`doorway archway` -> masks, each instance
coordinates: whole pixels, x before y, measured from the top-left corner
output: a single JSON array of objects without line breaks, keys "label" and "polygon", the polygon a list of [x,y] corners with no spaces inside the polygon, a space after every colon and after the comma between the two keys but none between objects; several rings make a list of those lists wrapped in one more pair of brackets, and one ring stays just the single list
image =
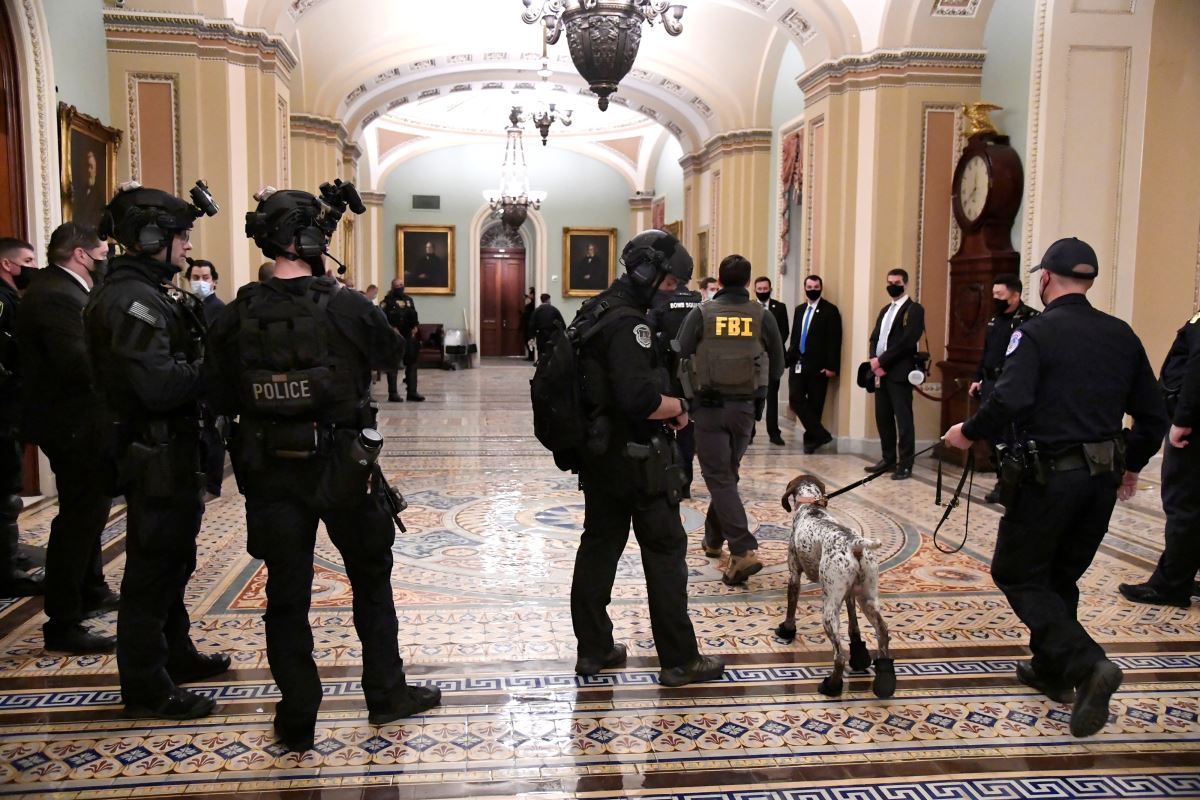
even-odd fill
[{"label": "doorway archway", "polygon": [[526,287],[528,283],[527,249],[521,232],[509,229],[499,221],[484,229],[481,235],[479,249],[480,275],[479,291],[480,305],[479,354],[485,357],[515,357],[525,355],[524,315]]}]

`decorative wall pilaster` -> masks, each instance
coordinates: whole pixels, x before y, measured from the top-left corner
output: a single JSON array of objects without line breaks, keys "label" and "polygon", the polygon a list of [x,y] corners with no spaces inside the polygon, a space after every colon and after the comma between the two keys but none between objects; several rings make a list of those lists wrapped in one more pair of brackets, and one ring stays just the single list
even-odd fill
[{"label": "decorative wall pilaster", "polygon": [[287,168],[286,119],[280,112],[290,101],[290,79],[297,60],[282,38],[224,21],[195,16],[108,8],[103,12],[109,63],[109,90],[113,124],[126,131],[131,145],[118,154],[118,179],[136,177],[183,195],[197,178],[207,181],[222,209],[216,218],[198,221],[193,238],[196,256],[213,261],[221,272],[218,295],[230,300],[239,286],[251,280],[262,256],[244,234],[244,215],[255,204],[251,196],[266,184],[279,186]]},{"label": "decorative wall pilaster", "polygon": [[[872,399],[853,385],[854,370],[869,354],[869,336],[878,312],[889,299],[882,290],[887,270],[900,265],[910,273],[910,291],[926,308],[930,347],[935,362],[944,358],[944,333],[948,310],[948,247],[952,225],[949,204],[955,107],[978,99],[984,53],[977,51],[877,51],[818,65],[797,79],[806,99],[805,209],[802,222],[803,270],[823,276],[826,297],[840,307],[844,328],[843,361],[831,401],[832,426],[842,452],[867,452],[876,436]],[[918,439],[927,442],[939,436],[939,404],[919,397],[914,402]],[[929,119],[930,110],[950,117]]]}]

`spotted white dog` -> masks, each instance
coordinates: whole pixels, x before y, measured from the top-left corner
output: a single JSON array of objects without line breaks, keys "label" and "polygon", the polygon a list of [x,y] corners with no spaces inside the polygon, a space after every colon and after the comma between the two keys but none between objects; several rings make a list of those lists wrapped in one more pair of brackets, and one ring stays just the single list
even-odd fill
[{"label": "spotted white dog", "polygon": [[844,601],[848,610],[850,644],[848,661],[852,671],[864,671],[871,663],[870,654],[860,634],[856,610],[856,597],[876,632],[879,650],[872,689],[877,697],[885,698],[894,695],[896,681],[893,661],[889,651],[889,632],[878,609],[879,566],[873,551],[882,545],[842,525],[827,511],[826,489],[823,483],[813,476],[801,475],[791,481],[782,497],[783,508],[791,513],[795,504],[789,548],[789,572],[787,616],[775,633],[784,640],[793,641],[796,633],[795,614],[801,584],[805,576],[821,586],[823,593],[822,621],[824,630],[834,649],[833,673],[822,681],[818,691],[829,696],[839,696],[843,690],[843,676],[847,662],[847,648],[841,637],[840,608]]}]

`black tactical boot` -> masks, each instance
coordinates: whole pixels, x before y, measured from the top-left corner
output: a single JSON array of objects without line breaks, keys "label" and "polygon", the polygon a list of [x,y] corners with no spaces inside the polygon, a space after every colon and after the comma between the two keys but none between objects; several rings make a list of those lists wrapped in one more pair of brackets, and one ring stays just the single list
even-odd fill
[{"label": "black tactical boot", "polygon": [[1065,704],[1071,704],[1075,701],[1076,695],[1074,688],[1064,680],[1056,681],[1048,678],[1044,678],[1037,673],[1030,662],[1019,662],[1016,667],[1016,675],[1019,682],[1040,692],[1048,698],[1057,702]]},{"label": "black tactical boot", "polygon": [[601,658],[587,657],[578,657],[574,670],[579,676],[594,676],[604,669],[616,667],[625,663],[627,656],[627,649],[624,644],[616,643],[610,651]]},{"label": "black tactical boot", "polygon": [[410,685],[406,687],[404,695],[387,710],[369,712],[368,720],[371,725],[383,725],[399,719],[412,716],[433,708],[439,705],[441,700],[441,693],[440,688]]},{"label": "black tactical boot", "polygon": [[179,721],[206,717],[212,714],[217,705],[215,700],[178,687],[166,697],[155,703],[127,703],[126,711],[130,716]]},{"label": "black tactical boot", "polygon": [[51,652],[65,652],[78,655],[114,652],[116,645],[115,637],[95,634],[79,623],[65,626],[47,624],[43,626],[44,649]]},{"label": "black tactical boot", "polygon": [[214,677],[228,671],[231,665],[231,660],[228,655],[221,653],[205,654],[195,653],[189,661],[180,665],[168,665],[167,670],[168,674],[176,684],[192,683]]},{"label": "black tactical boot", "polygon": [[659,674],[659,684],[666,687],[679,687],[698,682],[716,680],[722,677],[724,669],[724,663],[720,659],[710,656],[697,656],[692,662],[680,667],[663,668]]}]

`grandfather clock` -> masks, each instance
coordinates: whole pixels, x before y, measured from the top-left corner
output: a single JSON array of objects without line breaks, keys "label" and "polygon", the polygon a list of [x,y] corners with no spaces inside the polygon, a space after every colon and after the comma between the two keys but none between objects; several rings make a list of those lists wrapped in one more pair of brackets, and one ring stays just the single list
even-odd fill
[{"label": "grandfather clock", "polygon": [[963,108],[968,125],[966,146],[954,172],[952,184],[952,209],[962,233],[959,249],[950,259],[949,306],[949,328],[947,342],[947,360],[940,363],[943,382],[941,430],[962,421],[974,410],[968,389],[982,357],[986,328],[992,309],[991,292],[996,275],[1019,272],[1019,254],[1012,248],[1011,231],[1023,192],[1023,168],[1017,152],[1010,146],[1008,137],[999,133],[988,118],[988,112],[1000,107],[985,103],[976,103]]}]

